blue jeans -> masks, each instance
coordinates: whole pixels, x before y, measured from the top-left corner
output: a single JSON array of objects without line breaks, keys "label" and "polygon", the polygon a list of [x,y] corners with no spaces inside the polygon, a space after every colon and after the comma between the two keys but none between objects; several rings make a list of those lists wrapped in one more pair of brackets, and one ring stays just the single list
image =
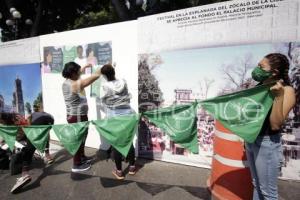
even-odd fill
[{"label": "blue jeans", "polygon": [[247,159],[249,163],[254,189],[253,196],[253,200],[269,200],[278,199],[278,177],[280,170],[282,159],[282,155],[281,136],[279,133],[274,135],[266,135],[258,136],[254,143],[246,143],[246,149]]},{"label": "blue jeans", "polygon": [[106,117],[108,118],[117,116],[126,115],[133,114],[134,112],[134,110],[129,107],[130,108],[125,108],[111,109],[107,108],[106,111]]}]

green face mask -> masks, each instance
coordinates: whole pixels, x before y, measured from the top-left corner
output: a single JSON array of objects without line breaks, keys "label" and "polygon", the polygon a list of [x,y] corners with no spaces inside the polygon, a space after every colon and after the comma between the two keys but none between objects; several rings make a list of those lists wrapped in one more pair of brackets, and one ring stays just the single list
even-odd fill
[{"label": "green face mask", "polygon": [[255,81],[260,82],[261,82],[271,77],[272,73],[273,72],[269,72],[264,70],[257,66],[252,72],[252,77]]}]

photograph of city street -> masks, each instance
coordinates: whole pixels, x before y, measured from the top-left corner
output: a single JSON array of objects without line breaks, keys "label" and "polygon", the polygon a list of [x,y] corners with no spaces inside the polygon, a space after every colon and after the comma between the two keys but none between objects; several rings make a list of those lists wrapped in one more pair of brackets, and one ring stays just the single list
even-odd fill
[{"label": "photograph of city street", "polygon": [[[258,84],[251,79],[251,71],[257,66],[259,61],[267,54],[278,52],[285,54],[290,60],[290,78],[294,87],[299,89],[300,85],[299,79],[300,65],[300,43],[274,43],[270,44],[259,44],[235,46],[207,48],[171,51],[152,54],[139,54],[139,107],[141,111],[183,104],[191,103],[197,100],[199,101],[253,87]],[[139,156],[174,162],[177,162],[195,166],[210,167],[213,151],[213,141],[215,130],[215,121],[212,116],[205,112],[203,109],[199,108],[197,112],[197,122],[199,149],[199,154],[191,154],[188,150],[173,142],[166,134],[153,124],[149,123],[148,119],[143,119],[140,124],[139,141]],[[290,112],[289,117],[282,130],[283,156],[281,177],[285,178],[295,178],[294,175],[298,174],[297,179],[300,179],[300,164],[300,103]]]}]

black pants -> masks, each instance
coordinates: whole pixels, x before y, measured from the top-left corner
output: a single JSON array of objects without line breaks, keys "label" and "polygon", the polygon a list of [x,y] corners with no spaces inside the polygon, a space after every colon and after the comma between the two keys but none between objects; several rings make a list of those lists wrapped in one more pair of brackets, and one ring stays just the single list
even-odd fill
[{"label": "black pants", "polygon": [[[28,139],[25,139],[26,143],[25,147],[22,148],[22,153],[21,151],[22,159],[22,171],[28,171],[33,158],[34,153],[36,149]],[[49,153],[49,140],[48,138],[45,149],[45,153]]]},{"label": "black pants", "polygon": [[50,153],[49,149],[50,145],[49,146],[50,137],[50,133],[48,133],[49,135],[48,136],[48,140],[46,144],[45,148],[44,152],[45,150],[45,153],[49,154]]},{"label": "black pants", "polygon": [[[114,148],[112,148],[114,158],[117,170],[122,170],[122,160],[123,156],[119,151]],[[130,149],[126,159],[128,160],[130,165],[134,165],[135,163],[135,150],[133,146],[133,144]]]},{"label": "black pants", "polygon": [[28,139],[26,141],[27,145],[23,148],[22,149],[22,171],[28,171],[29,169],[30,164],[31,164],[34,153],[36,149]]}]

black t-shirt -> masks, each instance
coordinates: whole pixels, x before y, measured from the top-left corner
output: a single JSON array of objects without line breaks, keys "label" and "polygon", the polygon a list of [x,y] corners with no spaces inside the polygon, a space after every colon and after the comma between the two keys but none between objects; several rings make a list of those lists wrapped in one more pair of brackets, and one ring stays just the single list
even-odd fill
[{"label": "black t-shirt", "polygon": [[31,125],[50,125],[54,124],[54,120],[53,116],[48,113],[44,112],[34,112],[33,114],[32,112],[31,119]]},{"label": "black t-shirt", "polygon": [[272,135],[276,134],[280,132],[280,130],[273,130],[271,129],[270,118],[271,113],[272,109],[272,107],[271,107],[266,117],[260,132],[259,135]]},{"label": "black t-shirt", "polygon": [[[266,117],[260,132],[259,135],[272,135],[276,134],[280,132],[280,130],[272,130],[271,127],[270,121],[270,117],[272,110],[272,105]],[[264,83],[260,82],[262,83],[258,83],[256,86],[262,85]]]}]

